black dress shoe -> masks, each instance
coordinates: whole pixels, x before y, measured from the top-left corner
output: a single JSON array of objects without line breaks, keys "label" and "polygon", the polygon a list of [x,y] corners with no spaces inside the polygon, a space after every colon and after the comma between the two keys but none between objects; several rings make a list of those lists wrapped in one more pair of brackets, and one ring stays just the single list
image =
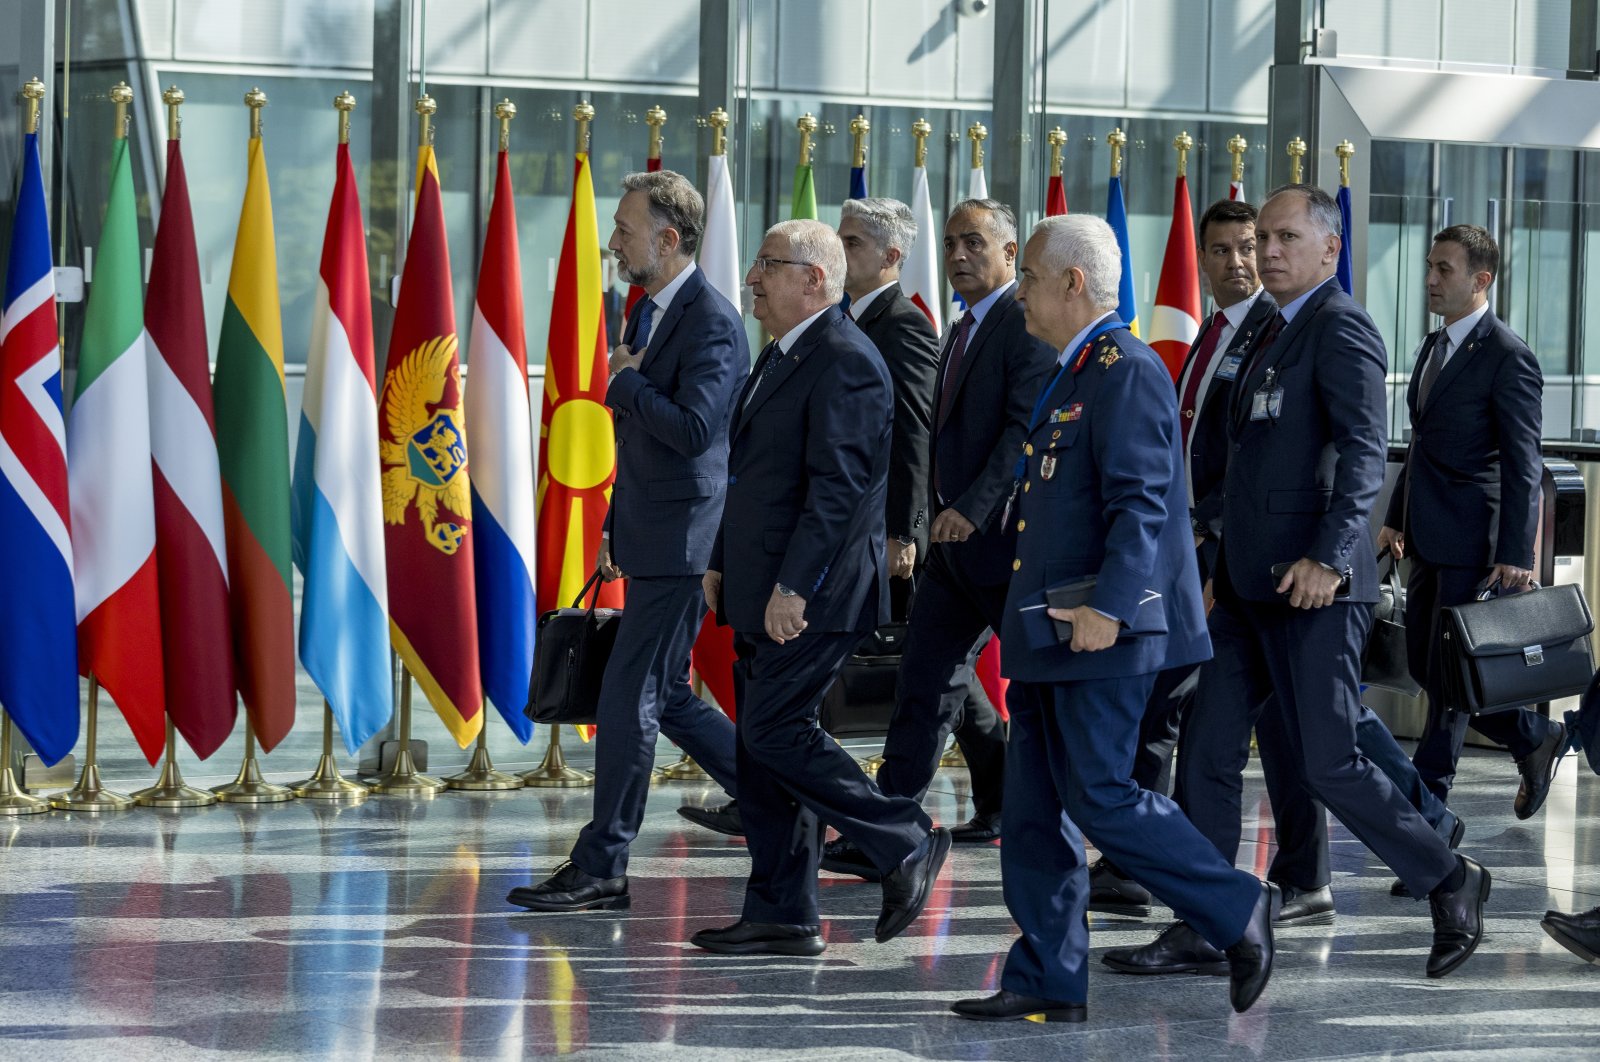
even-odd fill
[{"label": "black dress shoe", "polygon": [[820,934],[820,927],[815,925],[792,925],[754,922],[743,920],[724,928],[697,931],[690,939],[690,943],[703,949],[721,954],[771,954],[805,956],[814,956],[822,953],[826,946]]},{"label": "black dress shoe", "polygon": [[950,1008],[957,1016],[971,1020],[992,1022],[1023,1020],[1080,1023],[1087,1020],[1086,1004],[1056,1001],[1022,995],[1003,989],[988,997],[967,999],[954,1002]]},{"label": "black dress shoe", "polygon": [[926,905],[934,883],[951,847],[950,830],[941,827],[933,829],[923,843],[895,869],[882,878],[883,904],[875,929],[875,941],[885,943],[903,931],[922,911]]},{"label": "black dress shoe", "polygon": [[1111,949],[1102,956],[1102,963],[1118,973],[1140,975],[1153,975],[1186,973],[1216,975],[1230,973],[1230,964],[1227,956],[1207,942],[1185,922],[1179,921],[1170,925],[1151,943],[1140,947]]},{"label": "black dress shoe", "polygon": [[1554,775],[1561,759],[1568,749],[1568,734],[1564,723],[1553,723],[1552,729],[1537,750],[1517,762],[1521,780],[1514,803],[1514,813],[1519,820],[1528,819],[1538,812],[1547,798]]},{"label": "black dress shoe", "polygon": [[1331,886],[1324,886],[1318,889],[1306,890],[1285,886],[1282,890],[1282,907],[1272,919],[1275,927],[1298,926],[1315,926],[1332,924],[1335,917],[1335,908]]},{"label": "black dress shoe", "polygon": [[[1452,812],[1446,812],[1452,815],[1453,822],[1447,843],[1452,851],[1458,848],[1464,837],[1465,829],[1465,822]],[[1412,897],[1410,891],[1402,880],[1397,879],[1391,884],[1390,895],[1395,897],[1406,898]]]},{"label": "black dress shoe", "polygon": [[586,873],[569,860],[558,867],[551,877],[534,886],[514,888],[507,896],[508,902],[534,911],[563,912],[627,909],[631,905],[627,877],[599,878]]},{"label": "black dress shoe", "polygon": [[1570,915],[1556,910],[1547,911],[1540,924],[1549,936],[1568,951],[1590,963],[1600,965],[1600,907],[1588,911]]},{"label": "black dress shoe", "polygon": [[883,874],[858,847],[848,840],[841,837],[824,845],[822,855],[819,862],[822,869],[835,873],[854,875],[867,881],[877,882],[883,880]]},{"label": "black dress shoe", "polygon": [[1245,1013],[1259,997],[1270,979],[1274,956],[1273,928],[1271,913],[1277,902],[1278,887],[1270,882],[1263,882],[1261,892],[1241,938],[1226,949],[1230,970],[1230,1004],[1236,1013]]},{"label": "black dress shoe", "polygon": [[979,844],[992,842],[1001,838],[1001,819],[1000,815],[986,816],[975,815],[966,823],[950,829],[952,842],[960,844]]},{"label": "black dress shoe", "polygon": [[736,837],[744,836],[741,814],[736,800],[732,800],[723,805],[707,807],[681,806],[677,809],[678,814],[689,821],[719,834]]},{"label": "black dress shoe", "polygon": [[1136,917],[1147,917],[1151,912],[1152,897],[1147,889],[1130,879],[1120,875],[1116,868],[1102,858],[1089,867],[1090,892],[1087,910],[1091,912],[1113,914]]},{"label": "black dress shoe", "polygon": [[1483,908],[1491,890],[1491,877],[1488,871],[1474,860],[1458,855],[1458,859],[1465,872],[1462,887],[1446,893],[1441,885],[1428,896],[1434,925],[1434,940],[1426,966],[1428,977],[1439,978],[1452,972],[1470,957],[1481,940],[1483,932]]}]

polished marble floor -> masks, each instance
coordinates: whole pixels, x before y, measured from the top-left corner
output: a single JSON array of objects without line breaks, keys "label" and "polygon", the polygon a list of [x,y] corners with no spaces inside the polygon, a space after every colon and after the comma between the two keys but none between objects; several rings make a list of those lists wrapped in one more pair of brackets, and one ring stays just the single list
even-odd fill
[{"label": "polished marble floor", "polygon": [[[717,796],[695,783],[656,784],[631,867],[635,904],[630,912],[561,916],[516,913],[502,902],[507,890],[558,864],[587,815],[587,790],[530,790],[500,795],[447,794],[426,802],[382,797],[342,811],[295,804],[96,816],[49,815],[0,822],[0,1060],[521,1058],[547,1055],[711,1059],[1031,1059],[1600,1058],[1600,973],[1548,942],[1536,922],[1545,907],[1588,908],[1600,902],[1600,782],[1568,757],[1545,812],[1524,824],[1510,814],[1515,773],[1502,754],[1469,751],[1455,803],[1470,825],[1464,848],[1495,872],[1486,942],[1469,965],[1441,982],[1422,976],[1429,928],[1425,907],[1387,896],[1388,873],[1336,826],[1337,924],[1280,933],[1278,967],[1265,997],[1247,1016],[1230,1015],[1222,978],[1121,978],[1094,964],[1087,1025],[967,1024],[946,1013],[949,1000],[993,988],[1013,929],[1002,904],[996,848],[956,850],[926,916],[889,946],[870,942],[878,888],[825,874],[826,954],[816,959],[714,957],[684,944],[692,930],[735,920],[747,862],[739,844],[690,827],[672,809]],[[314,711],[264,766],[276,781],[308,773],[318,738]],[[105,727],[108,782],[129,790],[153,778],[114,723]],[[970,811],[960,771],[945,770],[928,798],[936,819],[957,821]],[[1145,941],[1157,924],[1109,917],[1092,924],[1095,949]],[[190,783],[224,782],[237,762],[237,741],[205,765],[184,761]],[[498,729],[500,766],[528,768],[537,758]],[[465,760],[437,731],[429,731],[437,774]],[[1247,798],[1263,818],[1259,773],[1252,770]],[[591,751],[568,739],[569,761],[586,767]],[[1264,867],[1268,852],[1258,840],[1241,857]]]}]

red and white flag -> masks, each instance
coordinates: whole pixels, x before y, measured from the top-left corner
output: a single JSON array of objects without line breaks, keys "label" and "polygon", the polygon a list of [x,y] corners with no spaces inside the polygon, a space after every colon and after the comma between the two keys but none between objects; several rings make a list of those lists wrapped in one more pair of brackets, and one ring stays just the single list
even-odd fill
[{"label": "red and white flag", "polygon": [[1244,190],[1244,184],[1242,179],[1232,181],[1230,184],[1229,199],[1235,201],[1242,201],[1245,199]]},{"label": "red and white flag", "polygon": [[918,165],[913,172],[913,190],[911,207],[917,227],[917,236],[908,250],[901,276],[901,289],[928,317],[936,333],[942,333],[941,307],[943,300],[940,294],[938,258],[939,235],[936,229],[926,168]]},{"label": "red and white flag", "polygon": [[1186,177],[1180,175],[1176,180],[1172,220],[1157,289],[1150,331],[1150,344],[1167,366],[1174,381],[1179,377],[1188,350],[1198,332],[1202,309],[1198,277],[1197,253],[1191,202]]},{"label": "red and white flag", "polygon": [[212,754],[231,733],[237,713],[233,670],[223,505],[206,334],[193,223],[179,140],[167,141],[167,176],[145,302],[157,564],[167,712],[179,733],[202,760]]}]

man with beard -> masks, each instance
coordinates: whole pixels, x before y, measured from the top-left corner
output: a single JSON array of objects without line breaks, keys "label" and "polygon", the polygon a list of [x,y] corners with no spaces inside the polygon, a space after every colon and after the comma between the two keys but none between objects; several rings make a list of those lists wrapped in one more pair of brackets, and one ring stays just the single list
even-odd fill
[{"label": "man with beard", "polygon": [[665,732],[731,794],[735,792],[735,733],[732,721],[694,695],[688,683],[689,655],[706,610],[701,587],[720,519],[727,484],[729,410],[748,373],[748,346],[739,312],[708,283],[693,261],[703,228],[704,200],[687,179],[671,170],[627,175],[610,242],[624,280],[646,289],[611,360],[607,404],[614,410],[618,471],[597,564],[605,580],[629,577],[628,601],[604,678],[599,705],[593,820],[583,829],[567,862],[539,885],[513,889],[508,901],[537,911],[569,911],[629,907],[627,855],[643,815],[658,732]]}]

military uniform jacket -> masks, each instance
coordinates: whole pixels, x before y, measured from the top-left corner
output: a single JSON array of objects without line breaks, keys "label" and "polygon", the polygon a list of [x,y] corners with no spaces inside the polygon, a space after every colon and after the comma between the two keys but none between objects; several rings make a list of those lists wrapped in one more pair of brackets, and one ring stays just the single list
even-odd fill
[{"label": "military uniform jacket", "polygon": [[[1018,537],[1002,636],[1007,648],[1002,664],[1007,678],[1051,682],[1133,676],[1200,662],[1211,655],[1185,495],[1175,393],[1168,370],[1152,350],[1123,327],[1096,337],[1087,351],[1068,351],[1067,367],[1048,388],[1040,412],[1025,438],[1025,475],[1012,509]],[[1092,577],[1098,581],[1090,605],[1143,634],[1125,637],[1103,652],[1077,653],[1057,641],[1041,606],[1046,589]]]}]

